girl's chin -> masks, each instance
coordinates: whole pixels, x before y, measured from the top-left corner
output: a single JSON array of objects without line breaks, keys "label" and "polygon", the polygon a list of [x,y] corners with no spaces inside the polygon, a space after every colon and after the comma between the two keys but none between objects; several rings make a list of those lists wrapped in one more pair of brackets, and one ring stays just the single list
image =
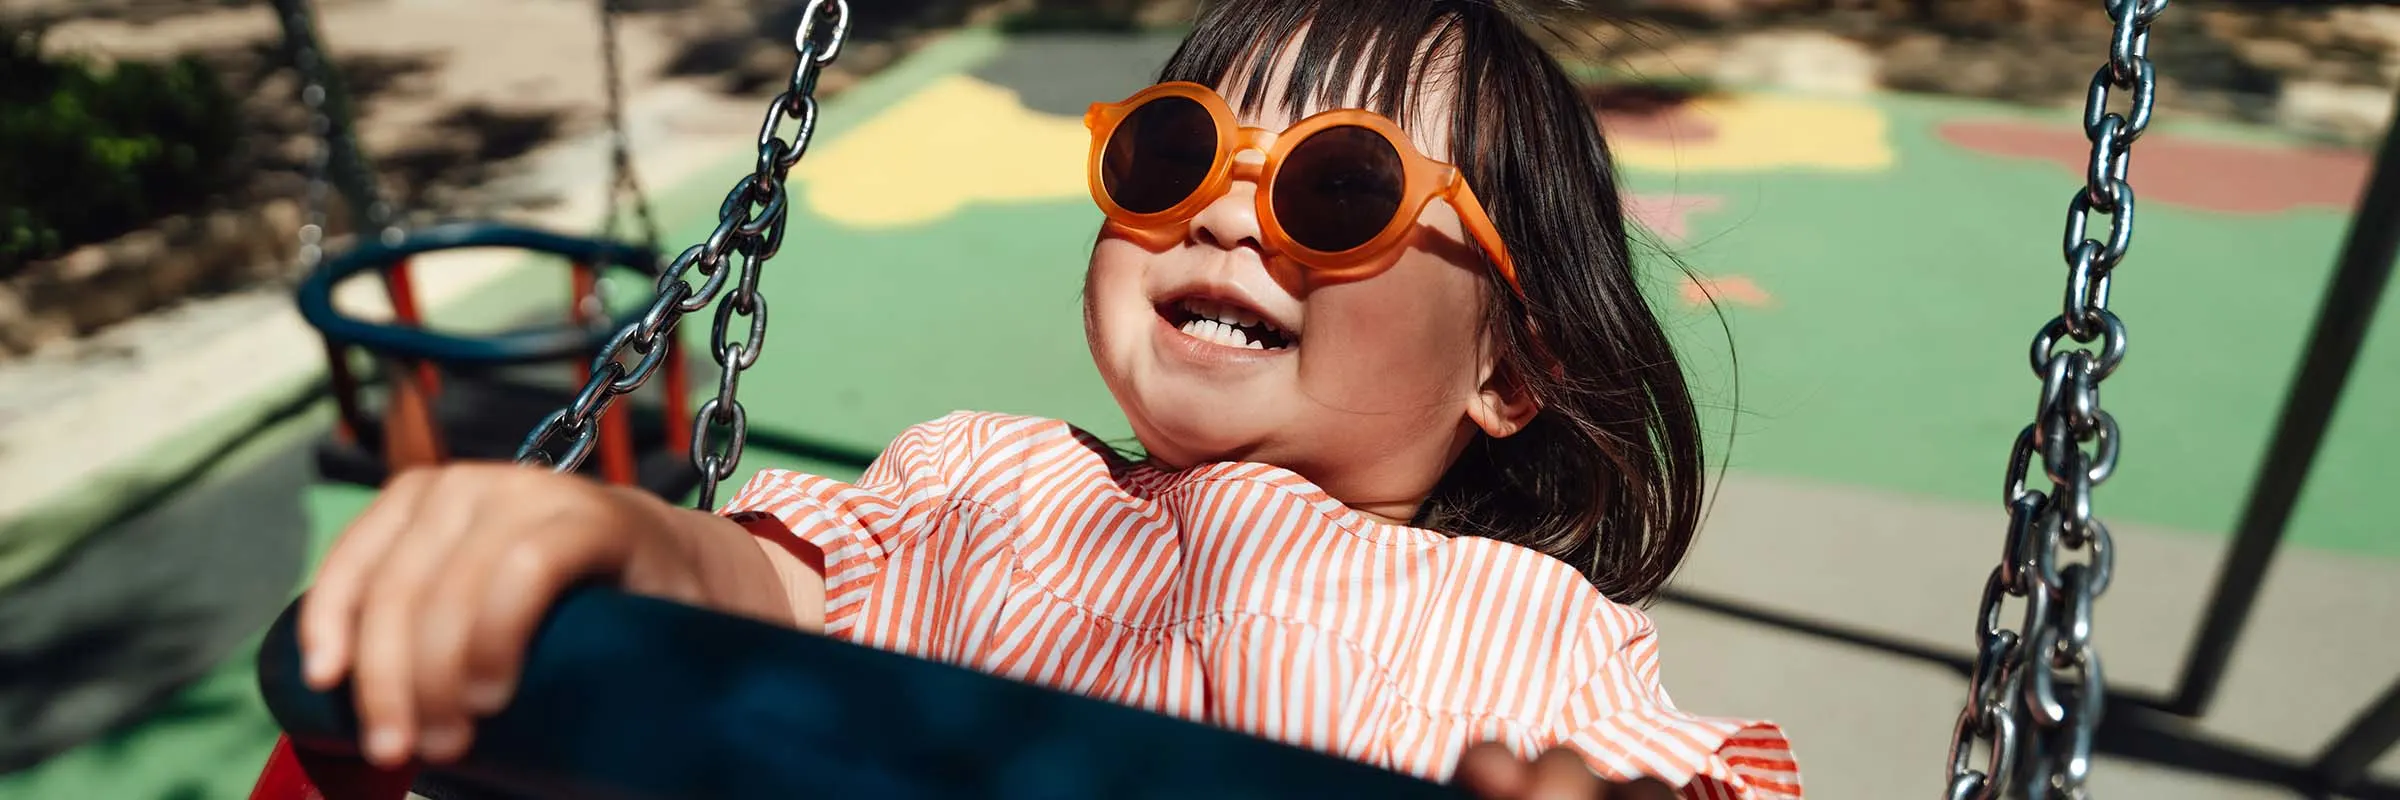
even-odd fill
[{"label": "girl's chin", "polygon": [[1150,461],[1164,468],[1183,469],[1214,462],[1251,460],[1257,448],[1252,438],[1236,432],[1250,429],[1252,422],[1199,406],[1186,397],[1146,408],[1135,423],[1136,437]]}]

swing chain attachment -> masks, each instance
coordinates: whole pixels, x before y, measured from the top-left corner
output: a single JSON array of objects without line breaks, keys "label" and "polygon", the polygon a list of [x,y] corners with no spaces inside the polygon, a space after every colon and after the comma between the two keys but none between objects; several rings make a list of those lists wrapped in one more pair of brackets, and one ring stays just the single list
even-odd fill
[{"label": "swing chain attachment", "polygon": [[[747,414],[736,397],[741,373],[755,364],[765,340],[767,305],[757,290],[762,266],[780,250],[788,218],[787,175],[811,143],[817,112],[816,87],[821,70],[832,64],[848,32],[850,14],[847,0],[809,0],[793,39],[799,58],[787,89],[772,99],[760,133],[755,171],[740,178],[719,207],[719,223],[704,241],[683,251],[661,272],[654,301],[641,319],[619,331],[594,361],[590,380],[572,404],[551,414],[530,433],[516,454],[519,461],[565,472],[577,469],[593,448],[599,428],[596,421],[617,397],[640,389],[662,365],[682,316],[716,306],[710,352],[720,366],[719,391],[695,412],[690,457],[701,478],[696,506],[713,509],[717,485],[733,476],[747,439]],[[789,139],[782,135],[786,124],[799,123]],[[697,286],[685,279],[694,271],[702,278]],[[728,332],[744,331],[741,340],[728,340]],[[563,440],[564,452],[551,452]]]},{"label": "swing chain attachment", "polygon": [[[2093,634],[2093,610],[2113,575],[2114,548],[2107,527],[2094,517],[2092,491],[2114,474],[2122,439],[2117,421],[2101,408],[2099,386],[2120,366],[2126,350],[2126,326],[2108,308],[2111,277],[2131,246],[2136,196],[2128,179],[2132,144],[2149,128],[2156,96],[2156,75],[2148,54],[2150,28],[2170,0],[2101,0],[2112,24],[2108,61],[2094,74],[2082,119],[2092,147],[2084,182],[2069,201],[2064,253],[2069,274],[2061,314],[2045,323],[2034,338],[2030,363],[2042,385],[2034,421],[2018,434],[2007,464],[2003,501],[2009,517],[2000,561],[1985,583],[1977,619],[1977,659],[1969,677],[1968,698],[1955,727],[1947,773],[1947,800],[2087,798],[2092,749],[2105,702],[2105,683]],[[2002,607],[2011,597],[2024,602],[2021,630],[2005,628]],[[2109,218],[2106,233],[2094,238],[2086,226],[2095,213]],[[2038,464],[2049,491],[2027,485]],[[1988,756],[1979,766],[1972,757],[1980,745]]]}]

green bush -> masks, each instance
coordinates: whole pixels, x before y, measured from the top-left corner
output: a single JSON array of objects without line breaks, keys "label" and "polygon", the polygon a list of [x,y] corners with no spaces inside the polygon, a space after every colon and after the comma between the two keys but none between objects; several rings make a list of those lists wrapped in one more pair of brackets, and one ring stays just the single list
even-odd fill
[{"label": "green bush", "polygon": [[0,278],[29,261],[56,255],[73,247],[119,235],[166,214],[186,210],[225,186],[240,131],[237,103],[206,65],[188,57],[162,64],[125,61],[104,69],[76,57],[42,58],[38,33],[0,29],[0,164]]}]

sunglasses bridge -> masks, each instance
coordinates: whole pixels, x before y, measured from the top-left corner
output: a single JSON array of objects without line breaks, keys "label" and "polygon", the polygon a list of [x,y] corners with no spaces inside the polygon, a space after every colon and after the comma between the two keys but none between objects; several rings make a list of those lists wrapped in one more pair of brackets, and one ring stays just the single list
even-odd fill
[{"label": "sunglasses bridge", "polygon": [[[1281,137],[1281,132],[1255,127],[1244,127],[1236,129],[1231,153],[1226,155],[1231,180],[1259,183],[1264,176],[1264,168],[1275,145]],[[1242,158],[1247,153],[1257,153],[1255,160]]]}]

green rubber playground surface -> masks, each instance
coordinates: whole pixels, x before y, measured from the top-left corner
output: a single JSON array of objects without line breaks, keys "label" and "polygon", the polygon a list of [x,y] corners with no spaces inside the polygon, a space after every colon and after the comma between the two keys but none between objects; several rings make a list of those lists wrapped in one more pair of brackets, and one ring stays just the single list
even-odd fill
[{"label": "green rubber playground surface", "polygon": [[[1650,264],[1661,307],[1672,314],[1709,409],[1716,455],[1737,470],[1994,505],[2009,444],[2033,413],[2039,383],[2026,362],[2029,339],[2060,305],[2064,205],[2080,182],[2081,137],[2071,116],[1920,97],[1821,98],[1742,94],[1706,100],[1672,118],[1609,121],[1643,224],[1718,297],[1724,325],[1662,257]],[[1174,44],[1167,38],[1009,40],[973,30],[949,38],[826,105],[819,139],[797,177],[786,244],[763,282],[772,314],[765,355],[742,383],[751,426],[774,434],[872,451],[905,427],[959,408],[1063,417],[1108,438],[1127,430],[1088,360],[1078,318],[1080,278],[1099,216],[1083,193],[1081,107],[1138,89]],[[2161,124],[2143,140],[2133,178],[2142,194],[2134,253],[2119,272],[2112,307],[2131,328],[2131,354],[2104,394],[2123,427],[2124,462],[2104,492],[2104,516],[2217,538],[2230,529],[2265,445],[2367,165],[2358,154],[2313,152],[2250,131]],[[0,777],[0,798],[208,798],[244,796],[274,736],[238,655],[150,719],[32,769]],[[2400,494],[2386,488],[2400,456],[2400,326],[2374,328],[2290,530],[2297,547],[2400,558],[2388,521],[2400,515]],[[723,190],[750,166],[745,142],[727,141],[724,166],[658,197],[675,242],[704,238]],[[537,273],[436,320],[472,324],[564,297],[557,275]],[[372,497],[363,488],[316,486],[305,501],[319,547]],[[758,468],[846,469],[753,445],[733,487]],[[691,318],[688,335],[704,338],[706,317]],[[621,298],[646,290],[637,282],[615,286]]]}]

